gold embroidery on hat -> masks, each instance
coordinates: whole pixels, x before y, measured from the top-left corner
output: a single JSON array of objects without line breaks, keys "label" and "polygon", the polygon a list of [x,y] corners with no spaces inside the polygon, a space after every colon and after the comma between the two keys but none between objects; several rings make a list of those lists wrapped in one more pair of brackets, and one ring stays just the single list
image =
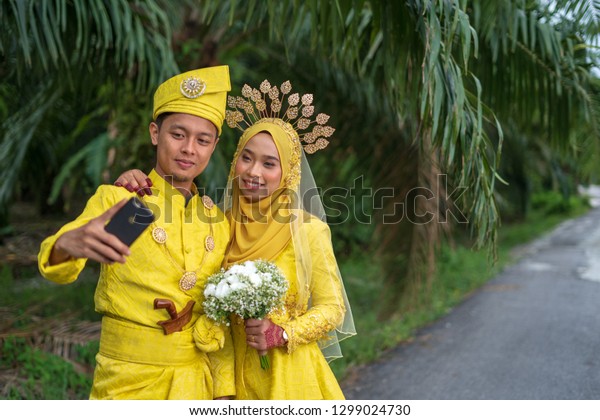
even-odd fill
[{"label": "gold embroidery on hat", "polygon": [[202,95],[205,91],[206,87],[206,83],[202,80],[194,76],[190,76],[182,81],[180,86],[180,90],[183,95],[184,96],[190,99],[196,98]]},{"label": "gold embroidery on hat", "polygon": [[[243,97],[228,96],[228,105],[231,110],[226,110],[226,120],[229,128],[237,128],[242,131],[259,122],[267,120],[271,122],[275,120],[281,121],[281,126],[295,133],[292,135],[300,141],[306,153],[311,154],[326,147],[330,143],[325,139],[335,132],[334,128],[325,125],[329,119],[329,115],[320,113],[312,120],[315,110],[312,94],[305,94],[301,96],[297,93],[290,94],[292,87],[289,81],[284,82],[280,87],[272,86],[268,80],[264,80],[260,85],[259,90],[244,84],[242,90]],[[287,94],[287,106],[284,106]]]}]

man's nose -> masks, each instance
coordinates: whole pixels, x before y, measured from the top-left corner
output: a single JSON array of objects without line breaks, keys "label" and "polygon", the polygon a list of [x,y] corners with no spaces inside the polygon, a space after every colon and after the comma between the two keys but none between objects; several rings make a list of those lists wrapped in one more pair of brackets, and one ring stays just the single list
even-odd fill
[{"label": "man's nose", "polygon": [[186,154],[194,154],[195,152],[194,146],[195,142],[195,140],[190,138],[185,140],[184,141],[182,145],[181,151]]}]

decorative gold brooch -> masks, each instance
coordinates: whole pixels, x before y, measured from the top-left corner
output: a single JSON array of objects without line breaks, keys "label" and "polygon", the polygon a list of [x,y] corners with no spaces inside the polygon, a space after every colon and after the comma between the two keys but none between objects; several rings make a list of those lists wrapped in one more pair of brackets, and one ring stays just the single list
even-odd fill
[{"label": "decorative gold brooch", "polygon": [[206,84],[204,81],[193,76],[190,76],[182,81],[180,86],[180,90],[182,94],[186,97],[190,99],[196,98],[200,96],[204,93],[206,88]]},{"label": "decorative gold brooch", "polygon": [[[193,271],[188,271],[175,260],[171,254],[167,245],[168,236],[166,230],[160,226],[156,226],[156,222],[154,222],[154,227],[152,231],[152,236],[155,242],[160,245],[161,248],[173,265],[179,271],[183,273],[179,281],[179,286],[182,291],[189,291],[196,285],[198,277],[197,273],[203,266],[209,253],[213,252],[216,246],[216,245],[213,233],[213,226],[212,222],[209,222],[210,232],[205,238],[204,245],[206,251],[198,268]],[[209,211],[214,207],[214,203],[211,198],[205,195],[201,199],[204,207]]]}]

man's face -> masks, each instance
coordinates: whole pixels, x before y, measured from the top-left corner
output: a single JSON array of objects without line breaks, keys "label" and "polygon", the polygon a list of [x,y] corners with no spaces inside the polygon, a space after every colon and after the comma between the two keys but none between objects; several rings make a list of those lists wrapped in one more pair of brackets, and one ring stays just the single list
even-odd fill
[{"label": "man's face", "polygon": [[149,127],[152,144],[157,146],[157,153],[156,172],[168,181],[176,188],[189,191],[194,178],[204,171],[217,144],[218,140],[216,127],[209,121],[203,118],[187,114],[176,113],[166,116],[159,129],[157,124],[152,122]]}]

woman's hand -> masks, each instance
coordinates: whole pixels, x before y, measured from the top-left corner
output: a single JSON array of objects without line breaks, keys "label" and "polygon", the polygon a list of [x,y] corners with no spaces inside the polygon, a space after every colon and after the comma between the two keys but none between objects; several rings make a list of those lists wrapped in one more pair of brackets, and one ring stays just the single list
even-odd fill
[{"label": "woman's hand", "polygon": [[283,337],[283,328],[266,319],[261,320],[257,319],[246,319],[245,323],[246,341],[249,346],[255,348],[259,353],[259,355],[265,355],[269,349],[276,347],[282,347],[287,343]]},{"label": "woman's hand", "polygon": [[138,169],[133,169],[125,172],[118,177],[114,184],[115,186],[122,187],[126,188],[129,192],[135,192],[141,197],[145,195],[152,195],[151,186],[152,188],[152,182],[145,173]]}]

